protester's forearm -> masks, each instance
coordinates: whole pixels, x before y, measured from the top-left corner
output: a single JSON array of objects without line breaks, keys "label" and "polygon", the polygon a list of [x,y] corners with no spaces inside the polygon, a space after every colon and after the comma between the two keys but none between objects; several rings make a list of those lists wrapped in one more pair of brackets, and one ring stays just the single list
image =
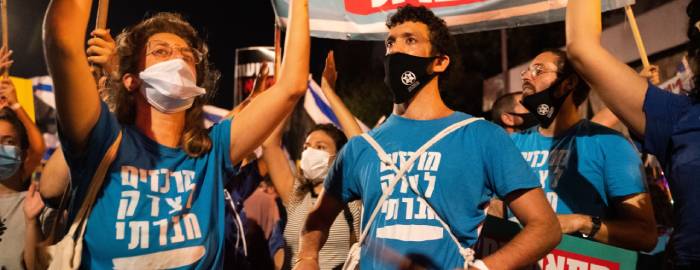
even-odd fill
[{"label": "protester's forearm", "polygon": [[27,135],[29,144],[28,153],[24,165],[24,173],[23,178],[25,179],[31,175],[36,167],[39,165],[45,150],[45,146],[42,134],[38,128],[30,118],[24,109],[21,107],[15,111],[16,115],[25,128]]},{"label": "protester's forearm", "polygon": [[362,134],[362,130],[356,120],[355,117],[340,98],[331,87],[331,86],[326,83],[322,83],[322,90],[329,102],[332,110],[335,114],[339,121],[344,133],[348,139],[355,136]]},{"label": "protester's forearm", "polygon": [[308,11],[308,0],[292,0],[290,5],[289,22],[285,47],[287,51],[282,62],[278,79],[276,84],[285,84],[289,86],[284,88],[291,90],[296,90],[301,94],[306,90],[308,82],[310,46],[309,18]]},{"label": "protester's forearm", "polygon": [[566,38],[567,44],[578,44],[585,43],[600,44],[600,40],[602,31],[601,12],[601,5],[600,1],[580,0],[569,0],[566,13]]},{"label": "protester's forearm", "polygon": [[84,55],[84,38],[93,2],[92,0],[53,0],[49,4],[45,18],[44,25],[44,37],[47,53],[70,53]]},{"label": "protester's forearm", "polygon": [[[638,220],[603,220],[600,229],[594,236],[594,240],[604,243],[632,250],[649,251],[655,247],[657,240],[657,230],[655,224]],[[592,225],[589,224],[583,231],[587,231],[590,232]]]},{"label": "protester's forearm", "polygon": [[23,254],[23,259],[25,263],[27,270],[38,269],[37,260],[37,246],[43,239],[43,235],[40,228],[39,222],[35,219],[26,221],[25,244]]},{"label": "protester's forearm", "polygon": [[307,259],[318,258],[318,253],[325,243],[327,239],[329,230],[332,223],[327,222],[327,220],[333,221],[334,218],[330,219],[322,216],[320,212],[315,210],[310,212],[300,238],[300,250],[298,255],[299,259]]},{"label": "protester's forearm", "polygon": [[522,231],[515,236],[510,242],[493,254],[487,257],[483,260],[490,270],[503,269],[519,269],[535,262],[544,256],[560,242],[562,236],[559,224],[556,222],[536,221],[525,225]]}]

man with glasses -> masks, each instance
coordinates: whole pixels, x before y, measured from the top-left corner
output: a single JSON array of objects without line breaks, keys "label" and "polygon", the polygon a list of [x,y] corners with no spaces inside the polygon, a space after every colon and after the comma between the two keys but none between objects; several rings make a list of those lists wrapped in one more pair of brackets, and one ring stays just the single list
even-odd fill
[{"label": "man with glasses", "polygon": [[638,154],[629,141],[616,131],[581,118],[578,108],[586,99],[590,90],[588,86],[573,69],[562,50],[547,50],[534,58],[526,70],[521,73],[522,83],[522,105],[537,118],[539,125],[511,135],[526,161],[539,177],[550,204],[557,214],[563,233],[576,234],[589,239],[633,250],[652,250],[656,243],[656,227],[651,202],[642,177],[642,164]]}]

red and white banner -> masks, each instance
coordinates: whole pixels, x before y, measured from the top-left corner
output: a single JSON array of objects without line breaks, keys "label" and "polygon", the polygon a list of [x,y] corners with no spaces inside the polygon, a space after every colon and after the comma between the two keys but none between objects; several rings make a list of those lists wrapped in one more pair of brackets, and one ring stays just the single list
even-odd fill
[{"label": "red and white banner", "polygon": [[[395,11],[399,7],[407,4],[416,5],[423,5],[429,8],[439,16],[445,20],[453,33],[465,33],[546,23],[564,20],[566,0],[310,0],[311,31],[313,36],[325,38],[352,40],[383,40],[387,30],[385,24],[387,16]],[[289,0],[272,0],[275,11],[280,21],[285,24],[288,14]],[[634,4],[634,0],[603,0],[603,10],[606,11]]]}]

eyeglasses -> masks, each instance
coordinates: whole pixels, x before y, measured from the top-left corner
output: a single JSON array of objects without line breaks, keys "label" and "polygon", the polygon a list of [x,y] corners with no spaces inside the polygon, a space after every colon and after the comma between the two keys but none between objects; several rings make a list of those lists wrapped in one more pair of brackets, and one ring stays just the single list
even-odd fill
[{"label": "eyeglasses", "polygon": [[545,73],[558,73],[558,71],[554,70],[548,70],[541,64],[532,64],[534,65],[528,67],[520,73],[521,78],[528,74],[533,78],[537,77]]},{"label": "eyeglasses", "polygon": [[195,65],[199,64],[202,61],[203,55],[200,51],[189,47],[180,47],[174,46],[169,43],[162,41],[157,40],[148,42],[146,47],[147,51],[146,55],[152,55],[159,60],[167,60],[171,58],[175,50],[178,50],[183,60],[188,63]]}]

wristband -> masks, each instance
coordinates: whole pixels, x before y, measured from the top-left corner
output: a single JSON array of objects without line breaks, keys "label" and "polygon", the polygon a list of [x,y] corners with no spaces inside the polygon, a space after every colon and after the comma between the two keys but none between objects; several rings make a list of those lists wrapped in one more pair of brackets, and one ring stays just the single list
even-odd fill
[{"label": "wristband", "polygon": [[599,230],[602,222],[600,217],[596,216],[591,216],[592,228],[589,234],[583,234],[582,232],[582,236],[587,239],[594,239],[594,237]]}]

